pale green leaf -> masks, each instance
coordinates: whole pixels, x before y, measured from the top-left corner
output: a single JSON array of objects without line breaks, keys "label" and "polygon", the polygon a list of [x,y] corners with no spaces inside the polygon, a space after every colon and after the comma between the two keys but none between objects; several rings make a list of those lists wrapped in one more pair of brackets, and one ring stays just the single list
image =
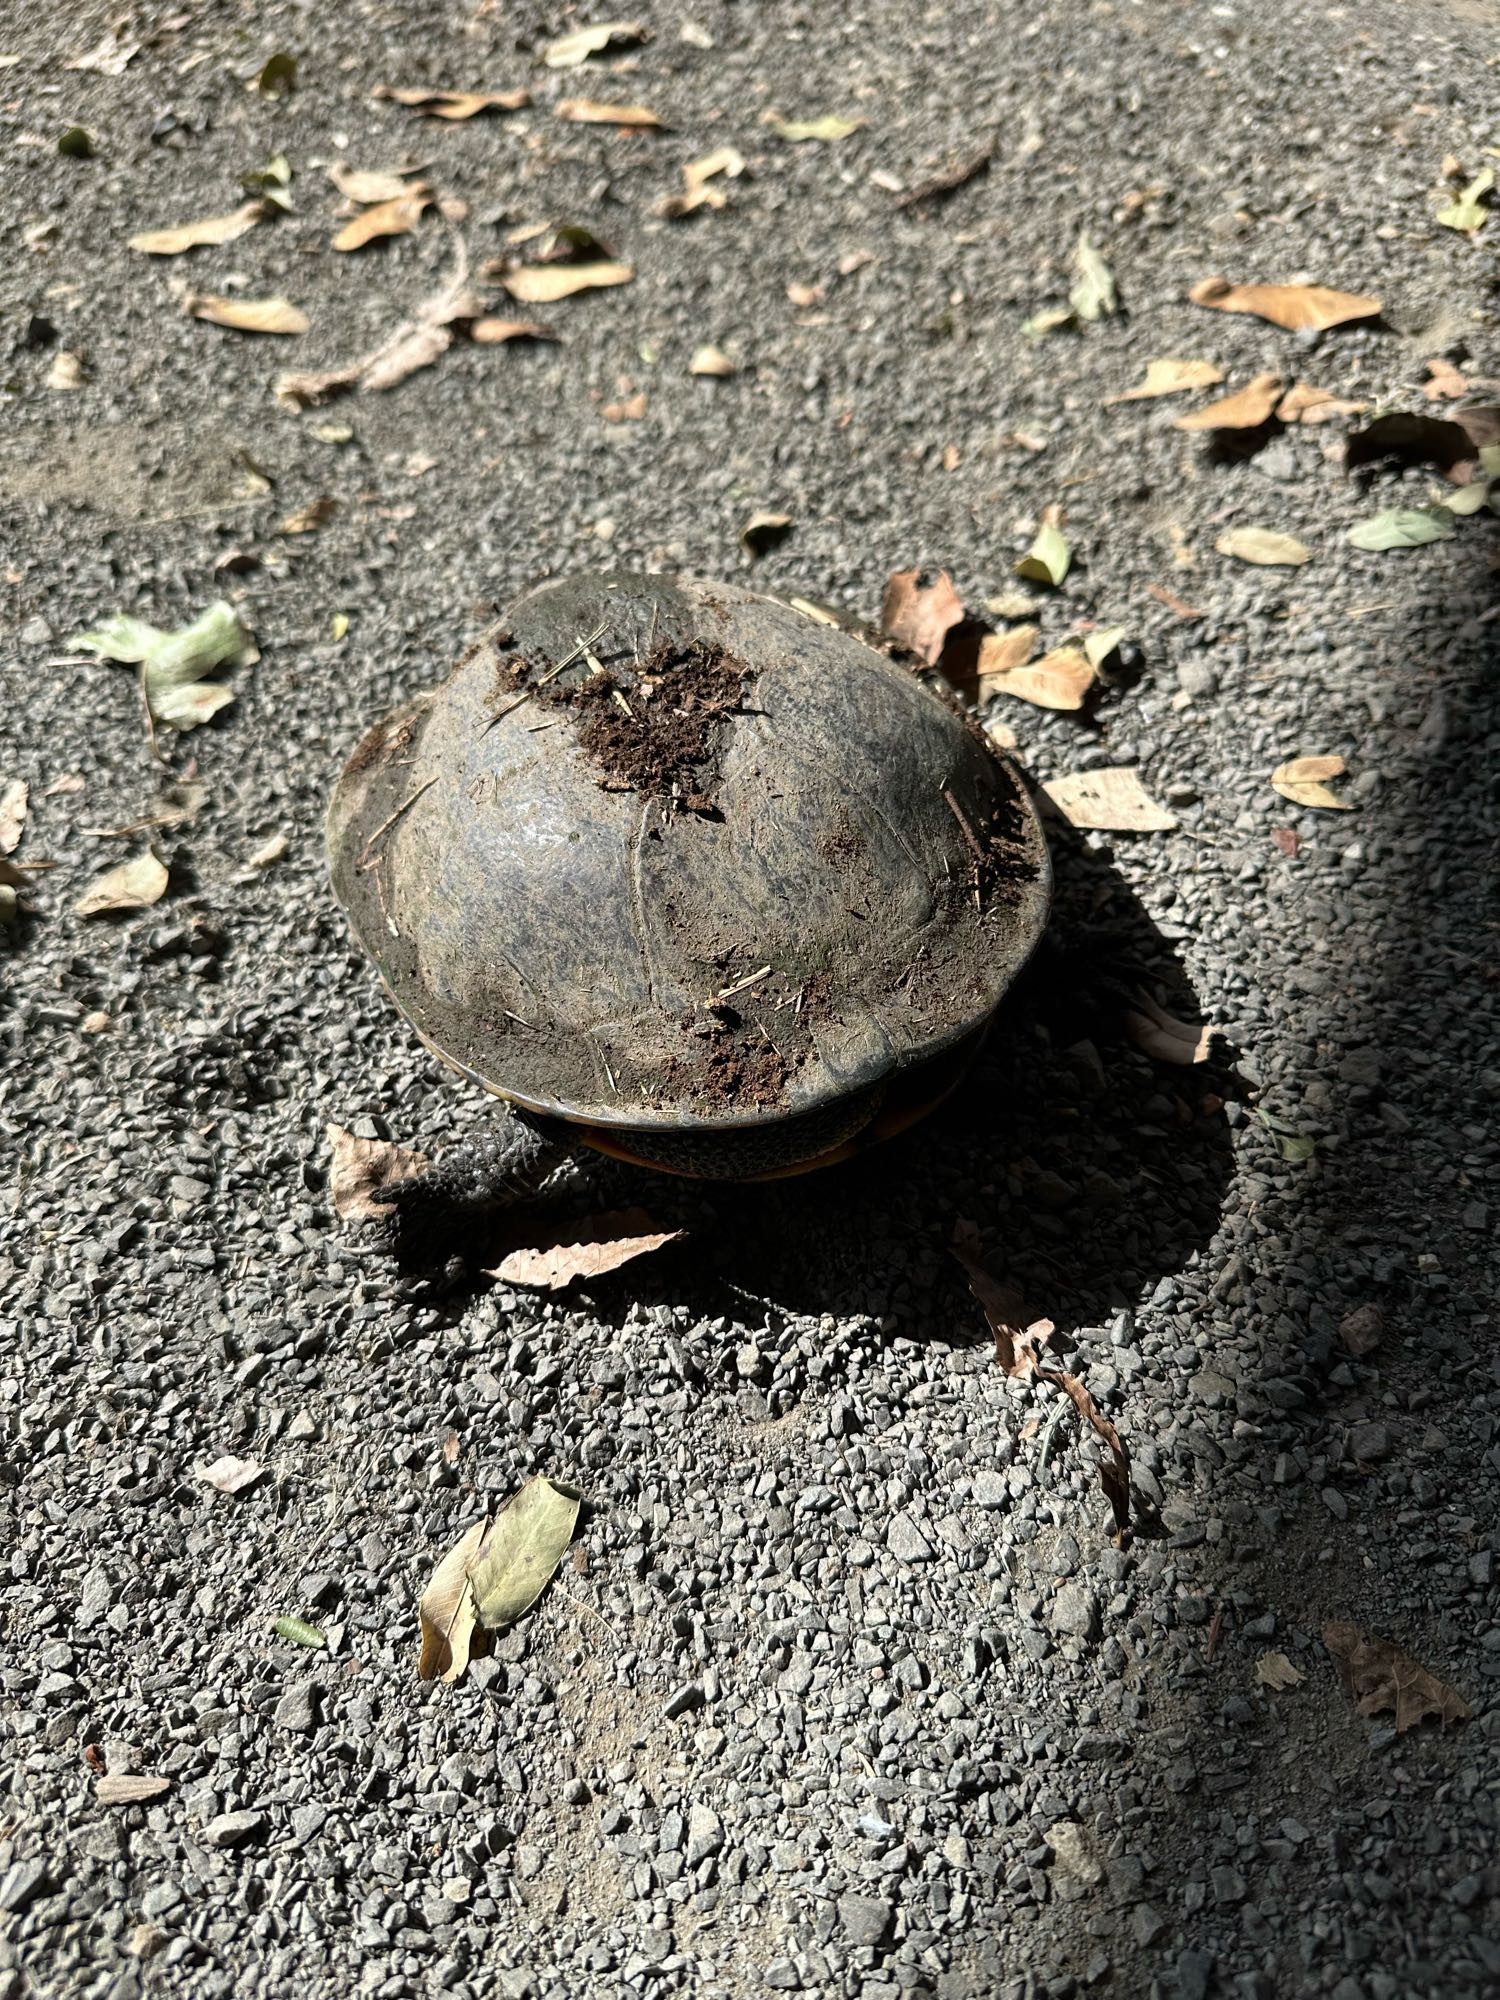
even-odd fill
[{"label": "pale green leaf", "polygon": [[581,1495],[541,1474],[529,1481],[497,1517],[483,1553],[469,1573],[479,1623],[491,1633],[514,1622],[537,1600],[562,1559],[575,1529]]},{"label": "pale green leaf", "polygon": [[1100,628],[1084,637],[1083,650],[1089,663],[1097,672],[1117,651],[1126,634],[1126,627]]},{"label": "pale green leaf", "polygon": [[1421,545],[1451,538],[1454,532],[1454,516],[1445,505],[1431,508],[1395,508],[1383,511],[1357,524],[1348,531],[1347,539],[1354,547],[1374,552]]},{"label": "pale green leaf", "polygon": [[1071,550],[1059,527],[1051,522],[1044,522],[1027,554],[1015,564],[1016,573],[1031,580],[1059,585],[1064,581],[1071,563]]},{"label": "pale green leaf", "polygon": [[834,114],[828,114],[813,120],[788,120],[772,117],[765,120],[770,130],[777,136],[790,143],[819,142],[829,143],[840,141],[863,127],[866,121],[862,119],[847,119]]},{"label": "pale green leaf", "polygon": [[190,681],[147,690],[152,719],[159,724],[185,732],[203,724],[235,701],[235,691],[221,683],[212,681]]},{"label": "pale green leaf", "polygon": [[1074,265],[1079,277],[1069,295],[1069,303],[1080,320],[1094,322],[1118,312],[1118,292],[1114,276],[1085,230],[1080,236],[1074,254]]},{"label": "pale green leaf", "polygon": [[1443,503],[1444,510],[1456,516],[1467,516],[1478,512],[1490,500],[1490,480],[1481,477],[1453,490],[1445,496]]},{"label": "pale green leaf", "polygon": [[70,649],[138,666],[153,720],[182,731],[200,725],[235,699],[232,690],[215,684],[202,684],[206,675],[221,666],[245,667],[259,658],[258,651],[232,606],[221,600],[211,605],[195,622],[176,631],[166,632],[123,614],[69,641]]},{"label": "pale green leaf", "polygon": [[1073,326],[1076,322],[1076,315],[1072,306],[1043,308],[1021,323],[1021,332],[1029,339],[1036,341],[1047,337],[1054,332]]},{"label": "pale green leaf", "polygon": [[309,1622],[297,1617],[283,1616],[276,1620],[273,1629],[274,1635],[293,1644],[309,1649],[323,1649],[328,1642],[321,1630]]},{"label": "pale green leaf", "polygon": [[121,663],[134,664],[144,662],[168,636],[158,628],[124,614],[116,614],[91,631],[79,634],[67,642],[70,651],[86,653]]},{"label": "pale green leaf", "polygon": [[1451,204],[1437,212],[1435,219],[1440,225],[1462,233],[1472,234],[1482,228],[1489,213],[1487,198],[1495,189],[1495,170],[1487,167],[1480,171]]}]

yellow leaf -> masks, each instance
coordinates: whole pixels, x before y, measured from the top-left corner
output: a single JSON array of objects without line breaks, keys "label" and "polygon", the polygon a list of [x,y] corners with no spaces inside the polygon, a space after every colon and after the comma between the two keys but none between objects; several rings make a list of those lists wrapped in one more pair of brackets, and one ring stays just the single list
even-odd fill
[{"label": "yellow leaf", "polygon": [[710,344],[704,344],[694,348],[689,365],[689,373],[695,376],[724,377],[732,376],[736,371],[735,363],[719,348]]},{"label": "yellow leaf", "polygon": [[863,118],[848,119],[832,114],[812,120],[797,121],[784,119],[772,113],[766,113],[762,120],[775,135],[790,143],[820,142],[830,143],[839,141],[865,126],[866,122]]},{"label": "yellow leaf", "polygon": [[1353,810],[1351,804],[1328,789],[1325,780],[1343,775],[1347,768],[1344,758],[1336,754],[1295,758],[1279,765],[1272,774],[1270,782],[1278,794],[1299,805],[1330,810]]},{"label": "yellow leaf", "polygon": [[515,1623],[536,1601],[555,1572],[574,1534],[581,1495],[541,1474],[528,1481],[497,1516],[484,1549],[472,1565],[469,1580],[480,1623],[488,1633]]},{"label": "yellow leaf", "polygon": [[1168,831],[1178,825],[1176,818],[1148,795],[1133,767],[1117,767],[1076,773],[1047,782],[1042,788],[1073,826],[1110,831]]},{"label": "yellow leaf", "polygon": [[1262,528],[1248,527],[1228,531],[1217,538],[1215,545],[1218,552],[1258,566],[1299,566],[1310,560],[1310,552],[1301,542],[1290,536]]},{"label": "yellow leaf", "polygon": [[237,239],[267,217],[271,211],[264,202],[257,200],[245,203],[233,213],[139,234],[129,239],[128,246],[131,250],[151,255],[166,256],[180,254],[195,247],[221,245]]},{"label": "yellow leaf", "polygon": [[632,281],[634,274],[633,267],[612,260],[577,264],[560,263],[517,267],[503,275],[502,284],[511,297],[523,303],[541,303],[554,302],[586,290],[616,286]]},{"label": "yellow leaf", "polygon": [[189,294],[184,301],[184,310],[194,317],[223,327],[249,332],[279,335],[296,335],[307,331],[309,323],[303,313],[285,298],[275,297],[259,300],[236,300],[216,295]]}]

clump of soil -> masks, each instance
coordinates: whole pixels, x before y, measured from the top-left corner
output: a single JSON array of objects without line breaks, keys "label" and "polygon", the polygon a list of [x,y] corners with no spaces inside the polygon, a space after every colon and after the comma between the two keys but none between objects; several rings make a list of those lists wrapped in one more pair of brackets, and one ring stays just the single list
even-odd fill
[{"label": "clump of soil", "polygon": [[576,710],[578,742],[600,770],[605,789],[638,791],[674,800],[682,810],[713,811],[712,789],[725,716],[739,709],[747,668],[715,645],[700,643],[680,647],[660,641],[635,673],[627,677],[611,671],[593,674],[561,695]]},{"label": "clump of soil", "polygon": [[756,1032],[735,1033],[742,1024],[732,1009],[722,1007],[708,1023],[689,1016],[687,1025],[702,1041],[689,1053],[672,1058],[666,1069],[666,1082],[671,1093],[716,1108],[773,1108],[781,1104],[792,1066],[771,1041]]}]

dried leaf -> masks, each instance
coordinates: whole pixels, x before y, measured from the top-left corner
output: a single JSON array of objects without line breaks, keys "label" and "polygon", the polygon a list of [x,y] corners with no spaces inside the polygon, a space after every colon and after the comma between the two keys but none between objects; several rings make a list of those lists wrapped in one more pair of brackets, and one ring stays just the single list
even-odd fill
[{"label": "dried leaf", "polygon": [[786,120],[773,113],[765,113],[761,121],[778,137],[790,143],[820,142],[829,143],[840,141],[865,126],[867,121],[861,118],[847,119],[830,113],[814,120]]},{"label": "dried leaf", "polygon": [[159,901],[168,884],[168,869],[148,850],[135,858],[108,871],[96,879],[74,906],[74,915],[81,917],[149,907]]},{"label": "dried leaf", "polygon": [[235,701],[234,689],[217,682],[202,681],[168,687],[148,696],[152,721],[184,732],[203,725]]},{"label": "dried leaf", "polygon": [[225,1454],[207,1466],[197,1469],[196,1477],[222,1494],[232,1496],[251,1490],[265,1475],[265,1468],[256,1461]]},{"label": "dried leaf", "polygon": [[450,121],[465,121],[485,111],[493,110],[509,112],[523,108],[531,102],[530,92],[524,88],[498,92],[466,92],[441,89],[377,86],[371,93],[375,98],[395,102],[428,115]]},{"label": "dried leaf", "polygon": [[440,357],[453,342],[453,322],[477,318],[483,307],[468,286],[468,256],[460,240],[453,270],[444,285],[418,307],[415,317],[398,325],[389,337],[371,353],[346,366],[322,372],[295,371],[281,375],[274,386],[277,398],[303,406],[352,388],[375,393],[393,387]]},{"label": "dried leaf", "polygon": [[1256,429],[1271,418],[1282,393],[1282,378],[1270,373],[1262,373],[1241,389],[1203,408],[1175,419],[1175,427],[1186,430]]},{"label": "dried leaf", "polygon": [[1118,651],[1126,636],[1126,628],[1122,627],[1100,628],[1087,635],[1084,640],[1083,651],[1088,662],[1098,673]]},{"label": "dried leaf", "polygon": [[581,1497],[576,1491],[539,1474],[528,1481],[496,1517],[482,1552],[471,1568],[470,1581],[480,1624],[491,1634],[516,1622],[537,1600],[555,1572],[574,1534]]},{"label": "dried leaf", "polygon": [[563,99],[554,106],[554,115],[563,121],[587,124],[604,124],[636,129],[663,129],[663,122],[655,112],[644,106],[632,104],[614,104],[588,99]]},{"label": "dried leaf", "polygon": [[648,397],[646,391],[639,391],[628,398],[602,405],[600,415],[606,422],[619,423],[641,420],[646,414],[648,407]]},{"label": "dried leaf", "polygon": [[1118,313],[1118,292],[1114,276],[1085,230],[1080,236],[1074,252],[1074,267],[1078,274],[1077,281],[1069,294],[1069,304],[1079,320],[1093,322]]},{"label": "dried leaf", "polygon": [[337,500],[325,494],[285,517],[279,525],[279,532],[288,535],[299,535],[317,532],[338,510]]},{"label": "dried leaf", "polygon": [[469,339],[480,344],[500,344],[519,339],[556,340],[558,336],[551,328],[537,322],[486,316],[476,320],[468,328]]},{"label": "dried leaf", "polygon": [[29,785],[25,780],[9,780],[0,791],[0,854],[7,855],[14,852],[21,838],[29,802]]},{"label": "dried leaf", "polygon": [[1436,506],[1428,508],[1396,508],[1383,511],[1357,524],[1348,531],[1347,540],[1356,547],[1373,553],[1418,546],[1451,538],[1455,532],[1454,515],[1447,507]]},{"label": "dried leaf", "polygon": [[1057,511],[1049,507],[1029,552],[1015,564],[1016,574],[1028,579],[1060,586],[1068,573],[1071,563],[1071,552],[1058,520],[1049,517]]},{"label": "dried leaf", "polygon": [[1192,1066],[1208,1060],[1216,1029],[1212,1023],[1190,1024],[1172,1015],[1145,989],[1137,989],[1135,1009],[1124,1012],[1123,1023],[1129,1039],[1148,1056],[1183,1066]]},{"label": "dried leaf", "polygon": [[508,271],[501,281],[513,299],[525,303],[551,303],[587,290],[612,287],[629,282],[634,276],[633,267],[612,260],[584,263],[557,263],[519,266]]},{"label": "dried leaf", "polygon": [[613,48],[633,45],[649,39],[649,31],[642,23],[634,21],[611,21],[580,28],[555,40],[544,50],[543,61],[547,67],[556,69],[580,66],[590,57]]},{"label": "dried leaf", "polygon": [[1351,804],[1328,789],[1325,780],[1343,775],[1348,767],[1340,755],[1301,756],[1283,763],[1273,771],[1270,781],[1277,793],[1295,803],[1307,807],[1335,810],[1352,810]]},{"label": "dried leaf", "polygon": [[99,1778],[94,1789],[95,1802],[102,1805],[144,1803],[162,1797],[172,1789],[172,1779],[164,1776],[144,1774],[110,1773]]},{"label": "dried leaf", "polygon": [[1495,170],[1485,166],[1449,204],[1436,213],[1435,221],[1442,226],[1471,236],[1482,228],[1490,213],[1489,199],[1495,187]]},{"label": "dried leaf", "polygon": [[270,212],[265,201],[257,199],[246,203],[233,213],[139,234],[129,239],[128,246],[133,251],[160,256],[177,255],[197,247],[221,245],[237,239],[264,220]]},{"label": "dried leaf", "polygon": [[1220,275],[1204,279],[1188,294],[1193,303],[1229,312],[1251,314],[1290,331],[1324,330],[1351,321],[1377,317],[1383,308],[1380,300],[1370,296],[1349,294],[1319,286],[1295,285],[1232,285]]},{"label": "dried leaf", "polygon": [[332,1121],[325,1128],[330,1150],[329,1192],[336,1215],[342,1220],[361,1221],[389,1219],[390,1206],[373,1199],[377,1190],[420,1174],[428,1164],[427,1156],[418,1151],[380,1140],[362,1138]]},{"label": "dried leaf", "polygon": [[689,365],[689,374],[696,376],[726,378],[736,374],[736,366],[732,359],[719,348],[710,344],[702,344],[694,348]]},{"label": "dried leaf", "polygon": [[448,1685],[458,1680],[468,1665],[476,1615],[469,1573],[489,1530],[488,1519],[475,1523],[439,1563],[418,1604],[421,1641],[418,1674],[423,1682],[439,1677]]},{"label": "dried leaf", "polygon": [[329,178],[337,189],[348,199],[362,205],[378,204],[400,198],[412,184],[411,175],[417,169],[397,170],[362,170],[350,168],[336,161],[327,169]]},{"label": "dried leaf", "polygon": [[1468,393],[1471,384],[1461,371],[1443,357],[1439,356],[1427,360],[1424,364],[1429,379],[1423,385],[1424,396],[1430,401],[1458,399]]},{"label": "dried leaf", "polygon": [[[985,609],[992,615],[1010,620],[1028,620],[1035,610],[1038,601],[1033,594],[1013,587],[985,599]],[[1022,664],[1020,660],[1008,664]]]},{"label": "dried leaf", "polygon": [[634,1207],[559,1225],[553,1233],[538,1242],[511,1250],[490,1274],[506,1283],[560,1291],[576,1280],[601,1276],[679,1239],[683,1231],[657,1231],[644,1210]]},{"label": "dried leaf", "polygon": [[1029,339],[1037,342],[1053,333],[1074,326],[1077,316],[1071,307],[1046,307],[1021,322],[1020,332]]},{"label": "dried leaf", "polygon": [[139,50],[140,42],[120,40],[120,31],[123,23],[116,23],[107,29],[101,41],[83,55],[63,64],[68,71],[89,72],[112,76],[120,75]]},{"label": "dried leaf", "polygon": [[1361,1358],[1379,1346],[1384,1336],[1385,1328],[1384,1316],[1380,1307],[1372,1302],[1352,1309],[1341,1318],[1338,1330],[1339,1339],[1349,1353]]},{"label": "dried leaf", "polygon": [[914,653],[929,666],[937,666],[950,632],[963,619],[963,605],[948,571],[940,571],[934,581],[923,583],[923,571],[918,568],[890,574],[885,587],[880,616],[881,630],[898,645]]},{"label": "dried leaf", "polygon": [[1214,363],[1168,357],[1149,361],[1142,382],[1126,392],[1104,399],[1106,406],[1133,401],[1152,399],[1215,385],[1223,380],[1223,372]]},{"label": "dried leaf", "polygon": [[277,97],[289,94],[296,86],[298,64],[295,55],[282,51],[273,54],[264,64],[255,78],[252,87],[261,95]]},{"label": "dried leaf", "polygon": [[1300,566],[1311,559],[1309,549],[1294,537],[1263,528],[1247,527],[1227,531],[1216,539],[1215,548],[1220,553],[1256,566]]},{"label": "dried leaf", "polygon": [[1463,1698],[1395,1643],[1375,1636],[1350,1621],[1333,1621],[1323,1626],[1323,1643],[1338,1661],[1347,1691],[1356,1701],[1361,1715],[1393,1714],[1396,1734],[1404,1733],[1430,1715],[1436,1717],[1440,1726],[1469,1720],[1474,1712]]},{"label": "dried leaf", "polygon": [[1043,1365],[1040,1358],[1054,1329],[1051,1320],[1027,1321],[1024,1305],[1016,1289],[993,1278],[978,1255],[978,1236],[973,1224],[961,1221],[955,1226],[951,1247],[968,1276],[976,1298],[985,1313],[996,1342],[997,1362],[1009,1377],[1041,1380],[1061,1390],[1073,1403],[1081,1419],[1103,1443],[1109,1456],[1097,1466],[1101,1483],[1112,1510],[1117,1540],[1122,1546],[1130,1534],[1132,1495],[1129,1455],[1115,1426],[1104,1416],[1082,1381],[1068,1373]]},{"label": "dried leaf", "polygon": [[1012,696],[1036,706],[1059,711],[1075,711],[1081,708],[1096,679],[1095,670],[1083,652],[1074,645],[1051,650],[1038,662],[995,673],[986,667],[987,640],[980,646],[980,695],[995,693]]},{"label": "dried leaf", "polygon": [[1255,1667],[1255,1678],[1257,1683],[1278,1691],[1287,1689],[1303,1681],[1305,1675],[1281,1652],[1268,1652],[1258,1657]]},{"label": "dried leaf", "polygon": [[1340,416],[1363,414],[1368,408],[1367,404],[1343,398],[1304,382],[1295,382],[1277,404],[1274,414],[1279,421],[1288,424],[1299,422],[1305,425],[1316,425]]},{"label": "dried leaf", "polygon": [[985,633],[980,641],[976,665],[979,696],[984,699],[992,690],[990,684],[992,680],[1022,667],[1030,660],[1038,635],[1038,627],[1025,623],[1003,633]]},{"label": "dried leaf", "polygon": [[724,147],[683,166],[684,191],[661,197],[655,205],[655,214],[668,219],[679,219],[705,206],[719,210],[727,205],[728,197],[724,190],[715,185],[715,177],[736,178],[746,171],[746,161],[734,147]]},{"label": "dried leaf", "polygon": [[333,239],[332,248],[342,252],[355,250],[375,239],[408,233],[415,228],[423,212],[433,201],[434,191],[430,184],[419,181],[396,196],[370,206],[349,220]]},{"label": "dried leaf", "polygon": [[1076,827],[1109,831],[1165,831],[1177,828],[1177,818],[1150,797],[1133,767],[1117,767],[1074,773],[1047,782],[1042,788],[1068,821]]},{"label": "dried leaf", "polygon": [[794,525],[793,516],[762,510],[752,515],[742,527],[739,538],[742,546],[755,558],[761,557],[784,541],[792,531]]},{"label": "dried leaf", "polygon": [[217,295],[189,293],[183,301],[183,310],[191,316],[223,327],[246,332],[277,335],[297,335],[307,331],[309,323],[303,313],[285,298],[275,297],[258,300],[237,300]]},{"label": "dried leaf", "polygon": [[280,1616],[275,1621],[272,1628],[274,1636],[309,1650],[326,1649],[327,1643],[325,1635],[318,1627],[300,1618],[289,1616]]}]

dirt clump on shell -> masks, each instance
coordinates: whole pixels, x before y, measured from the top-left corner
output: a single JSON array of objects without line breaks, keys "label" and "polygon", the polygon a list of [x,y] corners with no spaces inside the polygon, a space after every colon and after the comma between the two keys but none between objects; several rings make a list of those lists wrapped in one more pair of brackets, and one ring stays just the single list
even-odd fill
[{"label": "dirt clump on shell", "polygon": [[665,1079],[670,1093],[718,1108],[745,1107],[772,1108],[781,1105],[793,1065],[767,1037],[749,1032],[734,1010],[720,1007],[708,1022],[690,1015],[684,1024],[700,1043],[691,1053],[674,1057],[667,1067]]}]

